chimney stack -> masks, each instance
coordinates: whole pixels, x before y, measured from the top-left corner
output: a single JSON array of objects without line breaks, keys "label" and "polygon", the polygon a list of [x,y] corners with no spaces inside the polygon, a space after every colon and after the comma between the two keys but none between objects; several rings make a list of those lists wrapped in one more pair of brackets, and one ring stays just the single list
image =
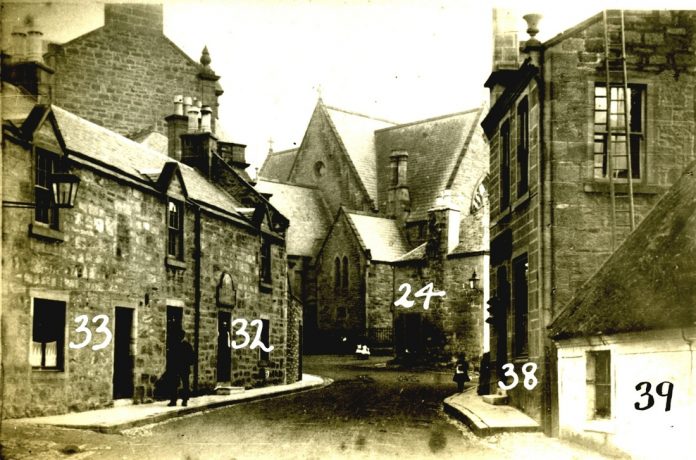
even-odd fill
[{"label": "chimney stack", "polygon": [[53,86],[52,81],[54,70],[46,65],[43,61],[43,34],[38,29],[33,19],[28,18],[28,33],[21,27],[14,27],[12,34],[10,55],[11,59],[1,59],[3,80],[22,88],[30,94],[36,97],[38,102],[44,104],[50,104],[52,100]]},{"label": "chimney stack", "polygon": [[495,71],[503,69],[517,69],[519,64],[516,11],[509,9],[493,8],[493,57],[492,70]]},{"label": "chimney stack", "polygon": [[404,221],[410,211],[410,196],[408,184],[408,152],[403,150],[393,150],[390,156],[391,184],[388,190],[387,201],[387,209],[390,216]]}]

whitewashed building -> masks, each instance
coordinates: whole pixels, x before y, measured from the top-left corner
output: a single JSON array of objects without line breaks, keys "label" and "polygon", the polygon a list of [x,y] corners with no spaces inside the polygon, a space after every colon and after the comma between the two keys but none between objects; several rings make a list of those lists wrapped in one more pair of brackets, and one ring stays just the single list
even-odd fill
[{"label": "whitewashed building", "polygon": [[637,458],[694,458],[696,447],[696,164],[693,163],[645,219],[579,292],[550,325],[551,336],[557,344],[560,436],[599,446],[605,451],[619,451]]}]

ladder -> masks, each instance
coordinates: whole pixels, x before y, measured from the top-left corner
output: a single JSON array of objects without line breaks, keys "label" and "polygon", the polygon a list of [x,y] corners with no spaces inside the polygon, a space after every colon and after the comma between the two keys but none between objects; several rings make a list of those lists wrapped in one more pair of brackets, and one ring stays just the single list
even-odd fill
[{"label": "ladder", "polygon": [[[630,149],[630,127],[629,122],[630,100],[627,80],[624,15],[623,10],[613,11],[604,9],[603,16],[605,51],[605,78],[607,102],[607,132],[606,136],[607,162],[607,174],[609,178],[609,182],[611,205],[611,247],[613,253],[617,245],[635,226],[635,214],[633,194],[633,182]],[[620,114],[612,118],[612,112],[618,112],[621,106],[623,102],[623,151],[618,154],[616,152],[621,136],[612,134],[613,123],[620,127]],[[616,194],[614,182],[620,171],[615,165],[626,165],[621,170],[626,170],[627,193]],[[613,83],[616,79],[620,81],[620,86]],[[611,103],[614,95],[616,104]],[[617,235],[620,229],[622,235]]]}]

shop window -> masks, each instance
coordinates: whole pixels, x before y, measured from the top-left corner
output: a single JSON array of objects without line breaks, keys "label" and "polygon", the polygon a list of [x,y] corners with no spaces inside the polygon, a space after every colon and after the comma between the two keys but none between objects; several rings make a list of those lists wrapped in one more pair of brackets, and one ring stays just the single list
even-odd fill
[{"label": "shop window", "polygon": [[513,352],[516,357],[528,355],[528,260],[526,255],[517,258],[513,262],[513,289],[514,303],[513,307],[514,321]]}]

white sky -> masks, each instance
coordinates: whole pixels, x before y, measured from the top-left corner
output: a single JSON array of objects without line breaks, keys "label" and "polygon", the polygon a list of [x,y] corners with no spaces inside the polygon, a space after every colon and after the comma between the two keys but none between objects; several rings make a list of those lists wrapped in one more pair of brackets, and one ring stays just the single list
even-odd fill
[{"label": "white sky", "polygon": [[[155,2],[141,0],[134,3],[164,3],[164,33],[196,61],[204,45],[208,46],[212,60],[211,66],[220,76],[225,93],[220,100],[220,113],[223,126],[235,141],[247,144],[247,161],[259,167],[268,151],[268,139],[273,137],[275,151],[299,146],[316,100],[319,85],[324,102],[345,109],[402,122],[406,122],[464,110],[477,106],[488,96],[483,84],[491,70],[491,0],[213,0],[199,2],[188,0],[166,0]],[[35,1],[28,4],[3,3],[3,38],[29,11],[35,15],[48,40],[64,42],[103,25],[103,2]],[[538,37],[543,41],[606,8],[693,8],[693,0],[615,0],[608,2],[593,0],[566,3],[535,0],[520,2],[496,1],[496,5],[520,10],[520,31],[526,28],[521,14],[536,12],[543,14]]]}]

